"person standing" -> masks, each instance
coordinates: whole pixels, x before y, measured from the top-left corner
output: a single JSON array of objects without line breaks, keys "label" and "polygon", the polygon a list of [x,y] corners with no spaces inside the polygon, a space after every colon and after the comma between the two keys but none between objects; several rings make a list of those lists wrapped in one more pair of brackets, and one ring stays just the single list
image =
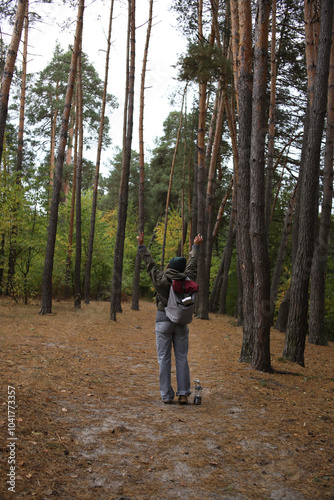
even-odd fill
[{"label": "person standing", "polygon": [[142,232],[137,236],[138,244],[138,251],[146,266],[149,275],[156,291],[157,310],[155,328],[157,349],[159,368],[159,375],[160,391],[162,402],[167,404],[171,404],[175,398],[175,393],[171,383],[171,368],[172,346],[174,350],[176,368],[177,390],[176,395],[180,404],[186,404],[191,393],[190,388],[190,374],[188,360],[189,336],[189,330],[188,325],[178,324],[170,321],[165,312],[168,300],[170,287],[174,280],[185,280],[187,277],[192,280],[196,280],[197,270],[197,261],[199,246],[203,241],[203,237],[199,233],[194,239],[194,243],[187,262],[186,258],[182,257],[173,257],[169,262],[164,272],[158,267],[146,246],[144,244],[144,233]]}]

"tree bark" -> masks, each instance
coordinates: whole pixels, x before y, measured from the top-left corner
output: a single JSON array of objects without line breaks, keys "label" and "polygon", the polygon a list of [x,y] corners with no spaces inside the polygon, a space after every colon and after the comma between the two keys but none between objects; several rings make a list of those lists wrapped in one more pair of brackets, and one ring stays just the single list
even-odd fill
[{"label": "tree bark", "polygon": [[184,90],[181,108],[180,118],[175,147],[172,162],[171,168],[168,188],[166,201],[165,212],[165,217],[164,230],[162,248],[161,265],[161,269],[165,268],[164,267],[164,261],[165,251],[166,239],[168,220],[168,213],[171,193],[172,183],[175,165],[176,157],[182,125],[183,115],[183,109],[186,91],[188,86],[186,85]]},{"label": "tree bark", "polygon": [[[74,223],[75,204],[76,194],[77,163],[78,157],[78,137],[79,131],[78,126],[78,122],[77,117],[75,121],[74,142],[74,149],[73,168],[72,185],[71,204],[68,242],[66,262],[65,281],[64,295],[67,299],[70,294],[70,290],[69,290],[71,270],[72,250],[73,241]],[[76,90],[75,106],[77,109],[78,97],[78,87],[77,85]],[[79,114],[76,110],[76,116]]]},{"label": "tree bark", "polygon": [[278,254],[276,260],[275,267],[272,278],[270,298],[271,302],[271,324],[273,323],[273,319],[274,315],[276,298],[278,292],[281,274],[285,256],[287,244],[288,236],[291,230],[291,224],[293,212],[295,204],[296,197],[297,185],[292,194],[287,208],[282,232]]},{"label": "tree bark", "polygon": [[266,96],[269,22],[270,12],[270,0],[259,0],[257,6],[255,32],[253,100],[250,169],[251,174],[250,191],[250,227],[252,258],[254,277],[253,299],[254,317],[254,341],[251,359],[251,364],[255,369],[267,372],[272,372],[270,358],[270,268],[267,238],[265,223],[265,136],[267,131],[266,124]]},{"label": "tree bark", "polygon": [[269,238],[269,234],[271,218],[272,191],[273,169],[275,146],[275,120],[276,98],[277,63],[276,60],[276,0],[272,0],[272,18],[271,41],[271,82],[270,95],[269,118],[268,143],[268,158],[266,175],[265,196],[265,220],[267,237]]},{"label": "tree bark", "polygon": [[18,0],[16,13],[11,41],[7,51],[6,61],[2,77],[0,96],[0,165],[1,165],[4,141],[8,108],[9,95],[17,54],[22,32],[23,26],[28,0]]},{"label": "tree bark", "polygon": [[329,345],[325,335],[325,295],[327,268],[328,251],[333,192],[333,147],[334,125],[334,40],[332,40],[328,92],[327,116],[326,139],[323,184],[323,196],[321,218],[318,238],[313,257],[311,272],[310,303],[309,320],[309,335],[308,342],[313,344],[322,345]]},{"label": "tree bark", "polygon": [[227,293],[228,279],[231,261],[235,236],[234,219],[234,212],[232,209],[232,213],[230,219],[226,244],[224,251],[224,266],[222,274],[222,278],[220,298],[219,313],[222,314],[226,314],[226,301]]},{"label": "tree bark", "polygon": [[243,324],[243,337],[240,361],[249,362],[251,358],[253,343],[253,275],[251,246],[249,233],[250,227],[250,216],[249,212],[250,198],[250,158],[252,115],[252,32],[251,5],[250,0],[246,0],[239,3],[239,38],[240,42],[239,51],[239,75],[238,79],[239,111],[238,172],[237,195],[237,217],[236,221],[238,257],[242,282]]},{"label": "tree bark", "polygon": [[[143,233],[144,229],[145,214],[144,207],[144,190],[145,172],[144,149],[144,108],[145,86],[146,71],[149,43],[151,34],[153,11],[153,0],[150,0],[149,9],[149,14],[148,23],[144,53],[141,80],[140,101],[139,124],[139,192],[138,199],[139,197],[138,208],[138,231]],[[140,280],[141,258],[137,251],[136,255],[132,294],[132,310],[139,310],[139,290]]]},{"label": "tree bark", "polygon": [[51,313],[52,307],[52,281],[54,254],[56,238],[58,217],[58,209],[60,196],[63,167],[65,156],[65,152],[69,119],[73,92],[75,81],[77,66],[77,62],[80,49],[80,42],[82,33],[84,4],[84,0],[79,0],[77,22],[71,63],[66,94],[65,104],[60,133],[60,137],[56,165],[52,199],[50,211],[45,258],[43,274],[42,291],[42,302],[40,314],[46,314]]},{"label": "tree bark", "polygon": [[[206,114],[207,111],[206,104],[207,82],[202,80],[199,83],[199,113],[198,136],[197,142],[198,150],[197,181],[197,232],[203,235],[206,233],[205,206],[205,192],[206,180],[205,157],[205,144]],[[208,295],[206,275],[205,254],[205,250],[206,244],[200,246],[198,254],[198,267],[197,280],[199,285],[199,289],[196,310],[196,316],[202,319],[208,319]],[[206,43],[203,36],[202,13],[203,5],[203,1],[200,0],[198,6],[198,31],[199,43]]]},{"label": "tree bark", "polygon": [[310,110],[310,121],[305,162],[305,170],[301,187],[300,219],[298,245],[295,263],[292,270],[290,306],[287,329],[283,353],[284,357],[304,367],[304,354],[307,329],[308,295],[308,288],[314,243],[315,221],[315,204],[318,191],[320,150],[326,109],[329,69],[330,51],[332,38],[333,6],[332,0],[323,0],[321,4],[321,15],[319,45],[314,88],[314,95]]},{"label": "tree bark", "polygon": [[130,170],[131,154],[131,147],[133,131],[134,86],[135,72],[135,0],[128,0],[129,9],[128,36],[127,44],[128,48],[127,63],[126,94],[124,110],[123,143],[122,171],[119,195],[118,222],[114,254],[114,259],[110,316],[111,320],[116,321],[116,312],[122,312],[121,302],[122,277],[125,234],[128,202],[128,187]]},{"label": "tree bark", "polygon": [[[23,164],[23,147],[24,129],[25,107],[26,85],[27,76],[28,30],[28,0],[26,6],[24,28],[23,51],[22,73],[21,84],[20,108],[19,119],[19,124],[18,143],[16,163],[16,176],[15,181],[17,186],[21,187],[21,183]],[[13,211],[13,225],[11,231],[8,266],[6,295],[8,295],[12,292],[14,292],[14,281],[17,253],[17,228],[16,219],[20,206],[20,202],[18,199]]]},{"label": "tree bark", "polygon": [[107,91],[109,68],[109,63],[111,43],[112,20],[114,0],[111,0],[107,46],[105,73],[103,94],[102,101],[102,106],[100,119],[99,132],[96,166],[95,171],[93,190],[92,207],[91,211],[90,230],[87,253],[85,276],[84,302],[89,305],[90,297],[90,290],[91,270],[93,254],[93,250],[95,230],[96,211],[97,205],[98,189],[100,166],[102,148],[104,123],[106,104]]},{"label": "tree bark", "polygon": [[74,281],[74,307],[78,309],[81,308],[81,299],[82,295],[81,276],[82,246],[81,200],[82,171],[83,151],[83,103],[82,80],[82,65],[81,51],[78,58],[77,82],[78,90],[77,116],[79,137],[78,158],[76,172],[77,176],[76,181],[76,247],[75,258]]},{"label": "tree bark", "polygon": [[[223,93],[223,88],[221,83],[220,88],[220,95],[213,146],[208,174],[208,179],[206,195],[206,248],[205,246],[206,254],[206,289],[209,296],[210,273],[213,241],[213,213],[215,201],[216,176],[217,164],[221,141],[223,122],[224,105],[225,101]],[[206,300],[208,301],[209,297],[207,296]]]}]

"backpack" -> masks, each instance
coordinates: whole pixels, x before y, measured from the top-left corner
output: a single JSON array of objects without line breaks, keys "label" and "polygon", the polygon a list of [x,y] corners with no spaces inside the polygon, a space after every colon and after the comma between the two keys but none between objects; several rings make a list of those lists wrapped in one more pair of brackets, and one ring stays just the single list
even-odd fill
[{"label": "backpack", "polygon": [[170,288],[169,296],[167,305],[165,309],[166,316],[173,322],[179,324],[187,324],[191,323],[194,311],[196,294],[198,290],[198,284],[188,278],[185,280],[173,280],[172,284]]}]

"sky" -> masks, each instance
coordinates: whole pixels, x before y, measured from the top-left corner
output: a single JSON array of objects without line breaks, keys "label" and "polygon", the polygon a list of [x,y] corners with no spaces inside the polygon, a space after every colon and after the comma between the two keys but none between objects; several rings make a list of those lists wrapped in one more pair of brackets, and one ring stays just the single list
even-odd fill
[{"label": "sky", "polygon": [[[153,22],[149,47],[147,68],[144,119],[144,139],[146,156],[154,146],[154,139],[161,136],[163,131],[163,122],[170,111],[180,106],[181,98],[177,100],[175,107],[171,106],[169,102],[170,95],[180,86],[176,81],[177,71],[174,67],[178,56],[186,50],[186,41],[176,29],[175,13],[169,10],[170,3],[165,0],[155,0],[153,6]],[[68,45],[73,43],[76,23],[76,9],[71,10],[60,4],[49,4],[35,3],[32,8],[42,17],[42,22],[35,23],[29,34],[29,47],[28,72],[32,73],[41,70],[50,62],[57,40],[63,49],[67,49]],[[115,146],[122,146],[123,111],[125,79],[125,66],[127,19],[127,0],[114,0],[112,35],[108,83],[108,92],[116,96],[120,107],[108,115],[110,120],[110,135],[112,139],[112,147],[102,153],[101,169],[104,176],[108,162],[114,153]],[[83,51],[88,54],[89,60],[94,65],[102,80],[104,80],[110,7],[110,2],[96,0],[89,3],[86,1],[83,26]],[[140,80],[146,35],[149,6],[149,0],[136,0],[136,66],[135,89],[135,110],[132,149],[139,150],[138,135]],[[60,24],[69,17],[72,21],[71,25],[62,31]],[[93,147],[90,153],[92,162],[96,160],[96,152]]]}]

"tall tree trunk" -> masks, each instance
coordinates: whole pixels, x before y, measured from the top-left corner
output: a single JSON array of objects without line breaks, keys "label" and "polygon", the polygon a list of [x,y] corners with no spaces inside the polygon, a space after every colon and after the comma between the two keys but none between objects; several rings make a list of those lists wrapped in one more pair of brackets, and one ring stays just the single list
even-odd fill
[{"label": "tall tree trunk", "polygon": [[251,4],[250,0],[246,0],[239,4],[239,77],[238,81],[239,111],[238,172],[237,197],[237,217],[236,222],[237,236],[237,250],[242,283],[243,321],[243,337],[240,360],[250,362],[253,346],[253,275],[251,245],[249,233],[250,227],[250,216],[249,212],[250,198],[250,159],[252,116],[252,31]]},{"label": "tall tree trunk", "polygon": [[[68,135],[69,138],[68,143],[65,162],[66,166],[69,167],[69,171],[72,164],[73,146],[74,131],[73,118],[73,114],[71,114]],[[68,197],[70,190],[70,184],[69,177],[70,179],[70,174],[68,173],[65,177],[64,175],[63,184],[63,190],[64,196],[63,201],[65,205],[68,203]]]},{"label": "tall tree trunk", "polygon": [[[146,70],[149,44],[152,24],[153,4],[153,0],[150,0],[149,9],[149,14],[148,23],[144,53],[141,78],[140,101],[139,124],[139,195],[138,218],[138,232],[144,232],[144,219],[145,215],[144,210],[144,187],[145,173],[144,150],[144,107],[145,85]],[[137,251],[136,255],[132,293],[132,310],[139,310],[139,290],[140,278],[141,258],[139,253]]]},{"label": "tall tree trunk", "polygon": [[[223,122],[224,105],[225,101],[223,93],[222,83],[220,86],[220,95],[213,146],[208,174],[208,179],[206,195],[206,248],[205,246],[206,254],[206,290],[209,295],[210,274],[213,240],[213,213],[215,201],[216,175],[218,159],[221,141]],[[208,302],[208,295],[207,299]]]},{"label": "tall tree trunk", "polygon": [[[127,43],[128,47],[127,64],[126,95],[124,111],[123,144],[122,173],[119,195],[118,221],[114,255],[114,262],[112,284],[112,290],[110,314],[110,318],[116,322],[116,312],[122,312],[121,303],[121,295],[124,248],[128,201],[128,187],[130,170],[131,154],[131,147],[133,131],[134,86],[135,72],[135,0],[128,0],[129,10],[128,33],[128,38]],[[130,61],[130,69],[129,66],[129,59]]]},{"label": "tall tree trunk", "polygon": [[[23,164],[23,147],[24,129],[25,107],[26,85],[27,76],[28,32],[28,0],[26,6],[24,28],[23,51],[22,73],[21,84],[20,108],[19,119],[19,124],[18,143],[16,163],[16,176],[15,181],[17,186],[21,187],[21,183]],[[9,254],[8,265],[7,286],[6,294],[9,295],[14,289],[14,281],[17,253],[17,230],[16,219],[20,206],[19,198],[15,205],[13,213],[13,225],[11,231]]]},{"label": "tall tree trunk", "polygon": [[5,133],[8,108],[9,95],[17,54],[22,32],[23,26],[28,0],[18,0],[16,13],[11,41],[7,51],[6,61],[2,77],[0,96],[0,165],[1,165]]},{"label": "tall tree trunk", "polygon": [[234,221],[234,212],[232,209],[232,213],[230,219],[227,238],[226,245],[224,251],[224,267],[222,277],[219,311],[220,314],[226,314],[226,301],[227,293],[228,279],[231,261],[235,236]]},{"label": "tall tree trunk", "polygon": [[271,324],[273,323],[273,319],[275,310],[275,304],[279,286],[281,274],[285,256],[287,244],[288,236],[290,234],[292,217],[295,204],[296,196],[297,186],[296,186],[290,198],[286,212],[279,248],[277,256],[271,284],[271,291],[270,295],[271,305]]},{"label": "tall tree trunk", "polygon": [[84,0],[79,0],[77,22],[71,63],[66,94],[64,111],[62,119],[60,134],[60,138],[58,150],[53,188],[53,194],[50,209],[49,222],[43,275],[42,290],[42,301],[40,314],[46,314],[51,313],[52,307],[52,280],[54,256],[57,228],[58,216],[58,209],[60,197],[63,167],[65,156],[65,152],[69,119],[70,115],[72,98],[76,75],[78,57],[80,49],[80,43],[82,36],[83,17],[84,7]]},{"label": "tall tree trunk", "polygon": [[168,220],[168,213],[171,193],[172,183],[175,165],[176,157],[178,149],[179,140],[182,127],[183,113],[183,109],[186,91],[188,86],[186,85],[184,90],[182,102],[181,109],[179,124],[174,152],[172,162],[168,188],[166,201],[165,212],[165,217],[164,230],[162,248],[161,265],[161,269],[165,268],[164,267],[164,262],[165,250],[167,230]]},{"label": "tall tree trunk", "polygon": [[332,39],[333,5],[332,0],[323,0],[321,4],[321,15],[319,44],[314,87],[314,95],[310,110],[310,122],[308,136],[308,144],[305,161],[305,169],[301,189],[300,217],[298,247],[295,261],[292,271],[290,305],[287,329],[283,353],[286,358],[304,367],[304,355],[307,326],[308,298],[308,288],[314,243],[315,225],[315,204],[318,191],[320,151],[326,108],[331,43]]},{"label": "tall tree trunk", "polygon": [[[205,141],[206,119],[206,104],[207,82],[202,79],[199,84],[199,114],[198,137],[197,141],[198,151],[197,180],[197,232],[204,236],[206,231],[205,208],[205,192],[206,180],[205,157]],[[200,319],[208,319],[208,295],[206,275],[205,254],[205,244],[200,246],[198,258],[198,266],[197,279],[199,286],[196,314]],[[199,0],[198,7],[198,31],[199,43],[206,43],[203,37],[202,15],[203,1]]]},{"label": "tall tree trunk", "polygon": [[238,85],[239,79],[239,21],[238,0],[230,0],[231,22],[231,44],[233,63],[234,89],[236,94],[237,109],[239,113],[239,98],[238,89],[239,83]]},{"label": "tall tree trunk", "polygon": [[65,298],[69,298],[70,292],[69,287],[70,283],[71,271],[72,249],[73,242],[74,222],[76,191],[77,166],[78,160],[78,144],[79,126],[77,117],[78,113],[77,108],[79,99],[78,98],[78,86],[76,86],[76,94],[75,101],[76,113],[74,137],[74,150],[72,182],[71,207],[70,214],[69,231],[67,253],[66,261],[65,282],[64,294]]},{"label": "tall tree trunk", "polygon": [[111,42],[112,20],[114,0],[111,0],[107,45],[107,49],[105,71],[104,86],[102,102],[102,106],[100,120],[97,156],[94,181],[93,190],[92,207],[91,212],[90,231],[88,245],[85,276],[84,300],[85,304],[89,304],[90,296],[90,291],[91,269],[92,264],[95,227],[96,214],[98,190],[99,176],[102,147],[106,103],[108,79]]},{"label": "tall tree trunk", "polygon": [[265,195],[265,220],[267,237],[269,238],[272,191],[273,169],[275,147],[275,120],[276,98],[277,63],[276,58],[276,0],[272,0],[272,13],[271,46],[271,84],[270,95],[269,118],[268,145],[268,159],[266,176]]},{"label": "tall tree trunk", "polygon": [[323,190],[323,198],[319,234],[313,257],[311,272],[310,305],[309,318],[309,343],[320,345],[329,345],[325,335],[325,327],[324,323],[325,313],[325,295],[327,268],[328,250],[333,192],[333,156],[334,122],[334,40],[332,40],[328,92],[326,141],[324,167]]},{"label": "tall tree trunk", "polygon": [[77,81],[78,91],[78,98],[77,109],[78,113],[77,117],[78,123],[79,138],[78,159],[76,171],[77,175],[76,184],[76,248],[75,259],[74,282],[74,308],[81,308],[81,298],[82,294],[81,275],[82,247],[81,208],[81,196],[82,174],[83,146],[83,103],[82,80],[82,65],[81,50],[78,59]]},{"label": "tall tree trunk", "polygon": [[270,0],[259,0],[257,6],[255,32],[253,100],[252,119],[251,154],[250,163],[251,178],[250,189],[250,226],[252,257],[254,277],[253,302],[254,312],[254,341],[251,359],[251,364],[255,369],[271,373],[270,350],[270,267],[267,237],[265,223],[265,146],[266,124],[266,97],[269,23],[270,11]]},{"label": "tall tree trunk", "polygon": [[[49,182],[50,188],[52,188],[54,179],[55,163],[56,136],[57,121],[58,111],[57,104],[59,99],[58,92],[58,87],[59,83],[57,80],[56,89],[56,101],[55,106],[56,106],[51,118],[51,126],[50,149],[50,161]],[[51,199],[50,202],[51,204]]]}]

